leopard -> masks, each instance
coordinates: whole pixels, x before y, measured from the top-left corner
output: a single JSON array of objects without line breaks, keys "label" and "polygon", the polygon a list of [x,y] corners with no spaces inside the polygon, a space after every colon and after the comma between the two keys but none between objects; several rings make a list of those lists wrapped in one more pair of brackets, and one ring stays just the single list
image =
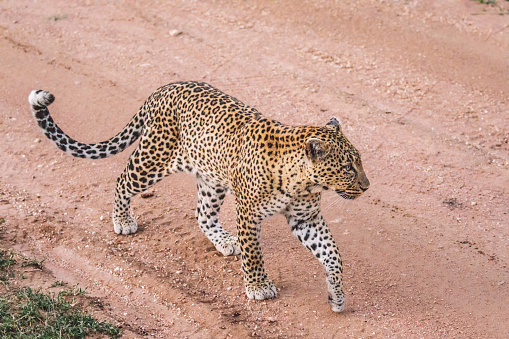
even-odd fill
[{"label": "leopard", "polygon": [[[187,81],[170,83],[154,91],[123,129],[108,140],[89,144],[80,142],[67,135],[55,122],[49,113],[48,106],[56,100],[53,94],[42,90],[34,90],[28,95],[32,114],[45,136],[61,150],[75,157],[90,159],[106,158],[121,152],[140,139],[124,170],[117,178],[112,216],[114,232],[125,236],[137,232],[138,225],[130,210],[130,202],[133,197],[145,191],[168,175],[178,172],[186,172],[195,175],[198,201],[195,215],[200,229],[223,256],[240,256],[246,294],[249,299],[262,300],[277,297],[276,286],[266,273],[261,248],[261,221],[277,213],[284,215],[293,234],[324,266],[329,304],[334,312],[342,312],[345,306],[345,295],[343,287],[343,263],[337,245],[321,211],[322,192],[332,190],[344,199],[355,199],[368,189],[370,184],[362,165],[360,153],[345,136],[337,118],[333,117],[323,126],[302,125],[296,126],[281,123],[263,115],[256,109],[204,82]],[[219,221],[219,212],[227,193],[232,193],[235,206],[237,236],[226,231]]]}]

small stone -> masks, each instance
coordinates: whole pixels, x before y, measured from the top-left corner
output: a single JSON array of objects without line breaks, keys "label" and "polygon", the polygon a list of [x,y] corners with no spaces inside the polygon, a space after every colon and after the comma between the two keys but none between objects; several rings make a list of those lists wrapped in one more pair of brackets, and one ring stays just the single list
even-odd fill
[{"label": "small stone", "polygon": [[146,198],[152,197],[154,196],[154,192],[152,191],[148,192],[145,192],[141,194],[141,197],[145,199]]},{"label": "small stone", "polygon": [[184,33],[183,32],[179,30],[174,29],[169,31],[170,36],[175,37],[180,35]]}]

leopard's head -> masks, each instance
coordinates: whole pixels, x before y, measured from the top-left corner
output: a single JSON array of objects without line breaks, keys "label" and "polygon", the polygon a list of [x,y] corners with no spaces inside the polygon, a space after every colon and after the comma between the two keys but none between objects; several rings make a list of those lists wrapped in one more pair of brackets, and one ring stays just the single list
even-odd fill
[{"label": "leopard's head", "polygon": [[321,128],[316,136],[311,137],[306,140],[305,152],[308,159],[307,171],[307,175],[313,186],[325,189],[333,189],[342,197],[346,199],[355,199],[368,189],[370,184],[363,169],[360,154],[343,134],[339,123],[336,118],[332,118],[325,128]]}]

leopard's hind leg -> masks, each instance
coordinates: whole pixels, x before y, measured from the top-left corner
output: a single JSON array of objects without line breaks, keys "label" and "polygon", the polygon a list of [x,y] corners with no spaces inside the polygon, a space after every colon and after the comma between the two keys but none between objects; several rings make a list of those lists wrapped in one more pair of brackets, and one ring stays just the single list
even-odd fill
[{"label": "leopard's hind leg", "polygon": [[144,135],[138,147],[131,156],[123,172],[117,179],[113,216],[114,231],[118,234],[131,234],[136,232],[138,228],[137,222],[130,212],[130,199],[137,194],[145,191],[153,185],[172,173],[177,172],[177,169],[168,165],[174,162],[177,155],[177,138],[171,137],[177,134],[175,132],[162,138],[162,132],[154,129],[155,132],[148,133]]}]

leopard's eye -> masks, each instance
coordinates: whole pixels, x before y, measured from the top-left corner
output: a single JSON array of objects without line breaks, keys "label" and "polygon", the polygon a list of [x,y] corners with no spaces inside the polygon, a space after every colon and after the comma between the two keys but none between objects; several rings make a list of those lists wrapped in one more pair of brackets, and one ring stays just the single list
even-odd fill
[{"label": "leopard's eye", "polygon": [[352,163],[346,163],[342,165],[342,166],[345,171],[351,171],[352,169]]}]

